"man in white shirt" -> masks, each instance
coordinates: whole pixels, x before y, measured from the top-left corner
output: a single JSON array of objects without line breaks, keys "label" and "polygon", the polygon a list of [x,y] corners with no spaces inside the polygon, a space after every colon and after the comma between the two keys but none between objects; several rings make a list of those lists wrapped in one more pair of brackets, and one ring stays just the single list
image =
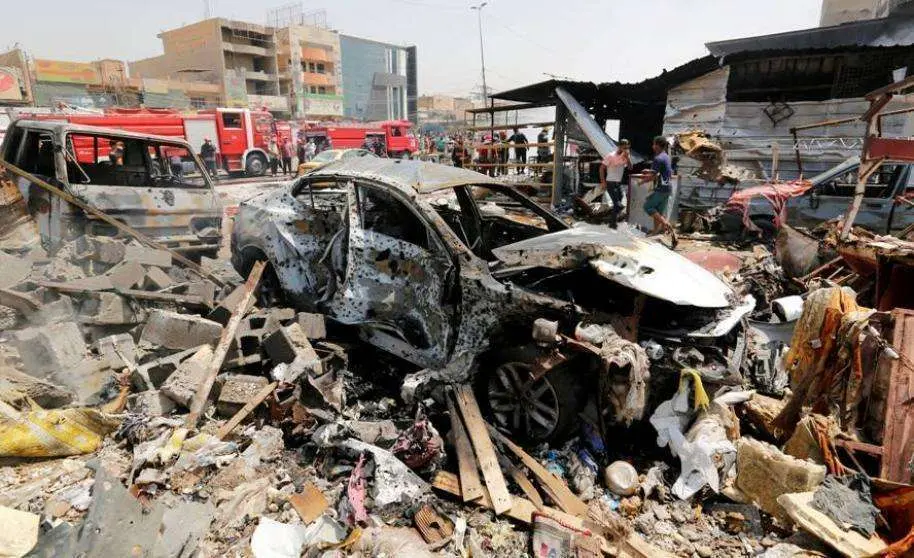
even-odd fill
[{"label": "man in white shirt", "polygon": [[626,170],[631,170],[632,166],[629,140],[621,139],[615,152],[607,155],[602,161],[599,172],[601,189],[604,193],[604,203],[609,202],[606,198],[607,194],[612,203],[612,223],[616,222],[621,211],[622,203],[622,183]]}]

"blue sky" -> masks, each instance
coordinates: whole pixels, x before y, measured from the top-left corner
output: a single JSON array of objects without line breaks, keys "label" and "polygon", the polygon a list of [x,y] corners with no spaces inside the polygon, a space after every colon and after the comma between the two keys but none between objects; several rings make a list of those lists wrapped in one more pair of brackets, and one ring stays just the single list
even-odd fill
[{"label": "blue sky", "polygon": [[[494,92],[549,78],[546,74],[592,81],[639,81],[705,54],[704,42],[814,27],[818,22],[821,0],[542,0],[490,0],[483,13],[488,88]],[[129,60],[161,54],[158,32],[203,19],[204,0],[49,0],[28,2],[5,0],[0,25],[0,48],[18,43],[33,57],[85,61],[106,57]],[[420,93],[466,94],[481,84],[477,16],[469,8],[474,2],[455,0],[319,0],[304,2],[305,11],[326,9],[328,24],[344,33],[418,47]],[[264,23],[268,9],[289,1],[213,0],[215,15]]]}]

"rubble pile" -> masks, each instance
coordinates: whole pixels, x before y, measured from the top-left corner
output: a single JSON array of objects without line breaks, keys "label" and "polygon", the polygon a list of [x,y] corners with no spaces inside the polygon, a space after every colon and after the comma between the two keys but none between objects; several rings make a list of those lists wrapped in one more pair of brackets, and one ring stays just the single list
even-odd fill
[{"label": "rubble pile", "polygon": [[905,400],[894,390],[911,358],[907,311],[880,312],[858,305],[855,291],[823,280],[807,293],[786,278],[772,254],[759,247],[742,259],[739,270],[722,272],[739,292],[760,301],[748,319],[738,382],[709,379],[707,372],[683,366],[670,389],[647,371],[665,349],[660,344],[625,342],[611,327],[580,324],[575,340],[558,337],[549,321],[537,321],[533,336],[542,347],[587,342],[605,361],[630,372],[599,401],[614,410],[586,408],[568,442],[522,446],[523,434],[494,428],[472,385],[443,382],[426,397],[407,403],[400,396],[402,378],[413,370],[339,330],[321,315],[280,307],[259,307],[256,292],[264,267],[258,264],[245,281],[218,260],[203,260],[202,273],[176,265],[168,252],[114,239],[86,236],[66,244],[51,257],[43,253],[3,254],[0,388],[0,517],[9,528],[0,536],[0,554],[14,556],[395,556],[700,556],[900,555],[910,546],[908,440],[902,425]]}]

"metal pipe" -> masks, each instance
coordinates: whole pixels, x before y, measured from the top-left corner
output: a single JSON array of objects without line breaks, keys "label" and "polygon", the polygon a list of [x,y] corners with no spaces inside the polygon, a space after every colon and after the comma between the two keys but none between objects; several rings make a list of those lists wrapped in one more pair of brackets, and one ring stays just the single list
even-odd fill
[{"label": "metal pipe", "polygon": [[[482,10],[487,4],[487,2],[483,2],[476,6],[471,6],[470,9],[476,11],[478,16],[479,41],[480,43],[481,68],[482,78],[482,85],[483,101],[485,106],[488,95],[485,69],[484,48],[483,35],[481,13],[482,15]],[[490,115],[493,121],[492,124],[494,124],[494,115]]]}]

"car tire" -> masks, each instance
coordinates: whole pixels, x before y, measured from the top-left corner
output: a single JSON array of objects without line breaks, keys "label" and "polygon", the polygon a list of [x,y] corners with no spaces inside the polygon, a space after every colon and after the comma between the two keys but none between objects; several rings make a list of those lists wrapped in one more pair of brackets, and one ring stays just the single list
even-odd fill
[{"label": "car tire", "polygon": [[267,166],[267,160],[261,153],[253,153],[248,156],[246,160],[245,168],[247,176],[263,176],[266,174]]},{"label": "car tire", "polygon": [[568,438],[579,422],[578,416],[583,404],[584,387],[580,374],[575,374],[569,366],[557,367],[535,382],[523,393],[518,389],[527,373],[532,369],[532,364],[538,353],[534,347],[523,347],[489,354],[481,361],[475,387],[482,411],[491,420],[493,425],[512,433],[514,438],[525,444],[558,443]]},{"label": "car tire", "polygon": [[257,249],[249,248],[242,251],[242,263],[239,269],[235,270],[245,279],[249,276],[256,261],[264,261],[266,264],[256,293],[257,305],[263,308],[267,308],[277,306],[281,306],[284,302],[283,292],[277,275],[272,265],[264,254]]}]

